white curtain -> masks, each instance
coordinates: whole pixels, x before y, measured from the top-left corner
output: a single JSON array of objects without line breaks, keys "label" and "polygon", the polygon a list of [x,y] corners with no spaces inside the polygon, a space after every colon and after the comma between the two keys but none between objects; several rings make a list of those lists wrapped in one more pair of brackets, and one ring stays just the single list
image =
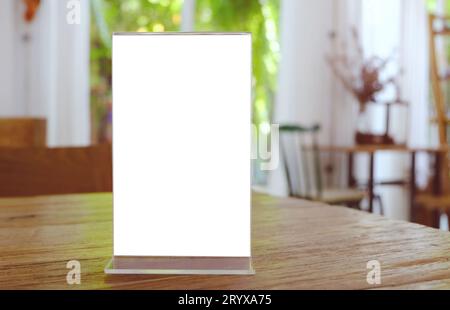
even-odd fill
[{"label": "white curtain", "polygon": [[[331,73],[331,69],[328,65],[327,71],[331,76],[331,95],[328,103],[330,106],[331,113],[329,130],[330,132],[330,138],[326,143],[332,145],[350,145],[354,143],[354,136],[357,125],[356,121],[359,109],[357,101]],[[337,39],[331,44],[326,52],[331,56],[335,53],[355,55],[358,52],[351,48],[355,44],[351,29],[353,28],[358,30],[360,36],[360,31],[362,23],[362,16],[361,12],[362,0],[337,0],[333,2],[333,19],[332,30]],[[333,172],[324,178],[325,186],[334,187],[338,187],[347,184],[348,176],[348,171],[347,166],[348,162],[347,155],[342,153],[329,153],[323,155],[323,164],[333,166]]]},{"label": "white curtain", "polygon": [[[400,47],[401,65],[404,69],[404,75],[401,81],[401,87],[406,101],[410,103],[409,118],[408,142],[410,146],[417,147],[427,146],[434,143],[430,141],[431,133],[431,127],[429,121],[429,113],[432,102],[430,102],[429,67],[429,52],[428,23],[426,13],[425,1],[414,1],[402,0],[403,11],[401,28],[402,38]],[[419,182],[422,186],[426,183],[428,176],[428,162],[426,157],[419,157],[417,163]]]},{"label": "white curtain", "polygon": [[[311,1],[307,0],[282,0],[280,8],[280,37],[281,57],[278,81],[278,88],[275,100],[274,123],[280,124],[287,123],[299,123],[305,125],[310,125],[314,123],[329,124],[329,105],[330,77],[327,71],[323,53],[328,47],[328,36],[332,22],[332,1],[324,0]],[[287,186],[281,160],[278,169],[270,171],[268,181],[268,190],[272,195],[283,196],[287,194]],[[326,141],[327,137],[321,137]],[[327,132],[326,128],[323,132]]]},{"label": "white curtain", "polygon": [[183,3],[182,11],[181,26],[181,31],[186,32],[191,32],[194,30],[195,22],[195,14],[196,0],[184,0]]},{"label": "white curtain", "polygon": [[[89,74],[89,27],[90,21],[88,0],[73,1],[65,0],[43,0],[32,23],[26,23],[23,18],[24,6],[23,1],[5,0],[0,2],[0,25],[2,30],[0,34],[3,45],[0,51],[0,67],[6,69],[0,71],[0,81],[7,81],[1,84],[0,97],[0,116],[4,117],[13,116],[38,116],[47,118],[48,127],[47,137],[49,146],[80,145],[90,144]],[[66,17],[75,8],[67,4],[79,3],[80,24],[69,24]]]}]

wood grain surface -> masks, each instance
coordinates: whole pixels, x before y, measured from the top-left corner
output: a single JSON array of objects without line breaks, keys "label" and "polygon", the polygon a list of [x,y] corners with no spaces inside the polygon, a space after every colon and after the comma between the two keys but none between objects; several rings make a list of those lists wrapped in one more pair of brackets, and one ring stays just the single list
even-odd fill
[{"label": "wood grain surface", "polygon": [[0,197],[46,195],[76,193],[107,192],[112,190],[112,158],[111,145],[104,144],[85,147],[75,147],[53,148],[40,147],[22,148],[0,148]]},{"label": "wood grain surface", "polygon": [[[137,276],[105,275],[103,270],[112,253],[112,195],[107,193],[87,194],[0,199],[0,288],[7,289],[19,288],[60,289],[104,289],[108,288],[137,289],[388,289],[392,288],[411,289],[450,289],[450,233],[414,224],[392,220],[355,210],[299,200],[273,198],[259,194],[253,194],[252,252],[256,274],[251,276],[169,276],[155,275]],[[66,285],[66,262],[74,259],[81,261],[81,285]],[[369,285],[366,280],[367,272],[366,265],[369,260],[380,260],[382,285]]]},{"label": "wood grain surface", "polygon": [[0,147],[45,147],[47,143],[46,134],[47,123],[45,119],[39,118],[0,118]]}]

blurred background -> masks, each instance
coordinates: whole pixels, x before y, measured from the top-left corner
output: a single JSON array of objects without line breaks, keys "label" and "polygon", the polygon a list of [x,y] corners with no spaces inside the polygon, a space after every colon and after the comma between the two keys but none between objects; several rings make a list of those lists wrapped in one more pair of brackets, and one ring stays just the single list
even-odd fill
[{"label": "blurred background", "polygon": [[[447,149],[447,100],[449,96],[447,65],[450,51],[446,36],[450,33],[446,17],[450,8],[450,0],[113,0],[4,0],[0,4],[0,41],[0,143],[0,181],[3,185],[2,196],[49,194],[83,191],[108,191],[112,185],[99,186],[77,185],[48,184],[42,192],[37,184],[27,180],[31,172],[40,171],[44,178],[50,179],[35,157],[36,151],[21,155],[8,153],[8,148],[46,148],[47,168],[52,166],[52,160],[79,163],[70,173],[80,173],[82,166],[92,170],[78,176],[82,184],[92,173],[94,158],[93,147],[111,144],[111,36],[114,32],[218,31],[247,31],[253,34],[253,122],[258,128],[258,137],[279,145],[280,163],[275,170],[264,170],[261,164],[271,159],[257,157],[253,162],[252,181],[255,190],[275,195],[317,200],[382,214],[391,218],[414,221],[447,230],[450,199]],[[15,168],[27,174],[14,183]],[[270,124],[280,124],[280,131],[274,133]],[[77,148],[79,155],[70,155],[70,148]],[[82,148],[90,149],[88,156],[82,152]],[[22,155],[21,163],[13,161]],[[279,148],[271,148],[272,156]],[[63,153],[53,154],[51,148]]]}]

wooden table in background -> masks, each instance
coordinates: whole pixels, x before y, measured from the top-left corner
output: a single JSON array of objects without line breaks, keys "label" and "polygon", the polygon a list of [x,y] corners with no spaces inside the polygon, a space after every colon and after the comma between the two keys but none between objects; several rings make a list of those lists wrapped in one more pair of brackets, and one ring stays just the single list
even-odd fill
[{"label": "wooden table in background", "polygon": [[[320,151],[334,153],[340,153],[347,154],[348,166],[348,179],[347,184],[350,188],[359,185],[354,175],[354,155],[359,153],[368,154],[369,158],[369,165],[368,170],[369,174],[366,187],[368,192],[369,212],[373,212],[373,202],[375,194],[374,189],[376,185],[408,186],[410,191],[411,201],[411,215],[413,210],[414,198],[416,187],[415,183],[416,181],[416,155],[419,153],[427,153],[433,155],[435,158],[434,175],[438,175],[441,169],[441,165],[443,160],[442,155],[446,154],[450,151],[448,147],[409,147],[401,145],[364,145],[342,146],[319,146]],[[375,154],[381,152],[397,152],[411,155],[410,169],[410,173],[408,177],[401,180],[375,181]],[[437,191],[441,188],[441,184],[434,184],[435,191]],[[439,181],[440,177],[435,179]]]},{"label": "wooden table in background", "polygon": [[[410,149],[405,146],[397,145],[356,145],[352,146],[320,146],[319,149],[324,152],[341,153],[347,154],[348,162],[348,186],[352,188],[357,186],[357,182],[354,174],[353,163],[355,154],[360,153],[368,154],[369,158],[369,165],[368,170],[369,174],[367,184],[369,212],[373,212],[373,202],[375,194],[374,190],[375,186],[375,153],[388,151],[393,152],[401,152],[405,153],[410,152]],[[380,185],[408,185],[408,180],[395,180],[391,181],[379,182]]]},{"label": "wooden table in background", "polygon": [[[0,199],[0,289],[22,288],[93,289],[115,288],[129,289],[348,289],[395,288],[421,289],[450,288],[450,233],[444,232],[411,223],[389,220],[379,216],[341,207],[335,207],[301,200],[279,199],[257,194],[253,195],[253,214],[252,243],[255,274],[250,276],[180,276],[150,275],[136,276],[104,275],[103,270],[112,253],[112,194],[81,194],[77,195],[47,196],[28,198]],[[66,285],[66,262],[76,259],[81,262],[81,285]],[[366,280],[367,272],[366,265],[369,260],[378,260],[381,264],[381,285],[369,285]]]}]

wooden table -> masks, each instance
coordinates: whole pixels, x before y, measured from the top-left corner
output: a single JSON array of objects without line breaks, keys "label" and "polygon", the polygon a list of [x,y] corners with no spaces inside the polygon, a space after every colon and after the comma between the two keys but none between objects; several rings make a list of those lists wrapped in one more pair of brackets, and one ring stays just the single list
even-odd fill
[{"label": "wooden table", "polygon": [[[401,145],[361,145],[345,146],[325,145],[319,147],[320,151],[326,152],[347,154],[348,166],[348,180],[347,182],[349,187],[354,187],[358,185],[358,183],[354,175],[354,155],[360,153],[368,154],[369,158],[369,165],[368,169],[369,173],[368,180],[366,186],[368,192],[369,212],[373,212],[373,202],[375,194],[374,189],[376,185],[391,185],[410,186],[411,194],[413,197],[415,186],[415,173],[416,153],[426,153],[433,154],[437,159],[441,158],[441,154],[449,151],[448,147],[426,148],[428,147],[417,148],[413,148]],[[379,152],[397,152],[411,154],[411,172],[410,179],[400,180],[392,180],[375,182],[375,154]],[[440,168],[437,164],[435,168],[439,171]]]},{"label": "wooden table", "polygon": [[[440,231],[415,224],[389,220],[379,216],[341,207],[336,207],[299,200],[273,198],[259,194],[253,195],[253,255],[256,274],[252,276],[171,276],[152,275],[148,276],[106,276],[102,270],[112,254],[112,194],[81,194],[77,195],[49,196],[26,198],[0,199],[0,289],[23,288],[94,289],[112,288],[138,289],[359,289],[382,288],[450,288],[450,233]],[[81,261],[81,285],[66,285],[66,262],[75,259]],[[366,265],[369,260],[380,260],[382,285],[369,285],[366,280],[367,272]]]}]

